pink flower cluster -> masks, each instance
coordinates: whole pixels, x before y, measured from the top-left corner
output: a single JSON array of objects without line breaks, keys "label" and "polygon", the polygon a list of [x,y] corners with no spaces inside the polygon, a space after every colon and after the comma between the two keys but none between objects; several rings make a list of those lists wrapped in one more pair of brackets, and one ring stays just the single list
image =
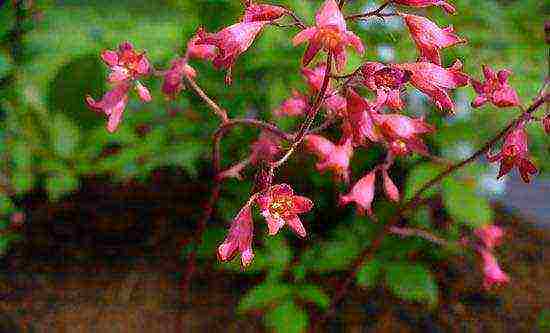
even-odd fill
[{"label": "pink flower cluster", "polygon": [[484,283],[483,282],[484,288],[489,289],[495,285],[500,285],[509,282],[509,277],[501,269],[493,253],[494,248],[501,244],[504,233],[500,227],[493,225],[488,225],[483,227],[476,229],[474,233],[481,241],[481,246],[478,247],[478,251],[482,259],[483,263]]}]

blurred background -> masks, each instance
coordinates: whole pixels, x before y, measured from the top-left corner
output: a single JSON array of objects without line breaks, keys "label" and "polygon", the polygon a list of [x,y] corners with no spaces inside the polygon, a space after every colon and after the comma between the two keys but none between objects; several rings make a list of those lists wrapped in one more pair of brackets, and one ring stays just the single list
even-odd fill
[{"label": "blurred background", "polygon": [[[302,241],[288,231],[267,238],[265,225],[257,215],[255,233],[255,260],[251,267],[242,271],[237,261],[220,265],[215,254],[230,222],[252,189],[252,181],[228,180],[200,245],[192,243],[192,235],[213,183],[210,163],[211,135],[218,125],[208,109],[189,91],[170,102],[161,96],[159,79],[146,80],[154,101],[145,105],[131,98],[118,132],[107,133],[104,117],[86,108],[84,95],[101,96],[106,90],[106,69],[98,55],[126,40],[146,51],[155,68],[167,68],[170,60],[184,53],[186,43],[200,25],[214,32],[237,21],[243,10],[238,0],[90,1],[0,1],[0,264],[0,332],[200,332],[218,329],[247,332],[302,332],[327,308],[330,298],[352,261],[380,229],[380,224],[356,215],[353,207],[337,208],[338,193],[346,189],[315,171],[312,155],[296,154],[278,178],[314,200],[316,208],[304,217],[309,236]],[[550,271],[544,264],[550,238],[549,140],[539,125],[528,126],[531,153],[540,173],[529,186],[522,183],[515,171],[496,181],[497,167],[481,160],[446,180],[429,197],[427,204],[410,216],[409,225],[424,228],[453,242],[476,227],[494,222],[508,232],[505,243],[497,254],[512,283],[495,291],[483,291],[481,268],[475,255],[414,238],[388,236],[378,254],[362,268],[351,291],[322,330],[332,332],[444,332],[449,331],[528,332],[550,330]],[[456,0],[458,15],[447,17],[440,8],[417,11],[443,26],[451,24],[469,44],[444,50],[444,65],[460,58],[467,72],[480,79],[481,63],[514,71],[510,81],[526,106],[537,93],[548,71],[549,49],[545,43],[544,20],[550,13],[550,3],[541,0],[490,1]],[[307,87],[299,72],[303,47],[293,48],[290,41],[296,30],[268,27],[249,51],[239,58],[233,72],[233,86],[225,87],[222,71],[215,71],[210,63],[194,61],[200,85],[233,116],[263,118],[291,131],[300,119],[274,118],[270,112],[289,96],[292,87],[305,92]],[[486,107],[474,111],[469,105],[475,94],[469,86],[454,93],[458,114],[451,118],[436,111],[422,94],[410,88],[406,93],[407,115],[425,116],[438,130],[427,140],[433,153],[454,161],[467,157],[516,115],[518,110]],[[414,62],[418,53],[400,19],[375,19],[348,25],[360,36],[368,49],[362,58],[351,52],[346,71],[351,72],[363,61]],[[415,155],[398,161],[391,171],[406,198],[442,168]],[[247,156],[258,131],[238,127],[224,142],[222,165],[228,166]],[[385,155],[381,149],[374,148],[355,153],[352,179],[357,179]],[[272,3],[287,5],[310,25],[320,1],[285,0]],[[197,249],[197,267],[188,292],[180,289],[188,253]],[[375,212],[382,223],[397,209],[380,195],[375,199]],[[347,14],[375,9],[381,2],[354,0],[344,8]]]}]

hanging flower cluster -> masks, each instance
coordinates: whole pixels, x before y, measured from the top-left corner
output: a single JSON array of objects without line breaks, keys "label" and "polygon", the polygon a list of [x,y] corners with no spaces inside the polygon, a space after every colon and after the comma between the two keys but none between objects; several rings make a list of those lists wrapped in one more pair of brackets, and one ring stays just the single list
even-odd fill
[{"label": "hanging flower cluster", "polygon": [[[217,250],[221,261],[229,260],[239,253],[244,267],[252,263],[254,255],[253,250],[254,229],[253,212],[256,206],[267,223],[268,235],[276,235],[285,224],[299,237],[306,237],[307,233],[299,215],[310,211],[314,204],[310,199],[295,194],[289,184],[273,185],[277,169],[302,148],[317,157],[316,169],[321,173],[329,172],[336,181],[350,188],[338,199],[341,205],[356,204],[358,213],[375,218],[372,206],[376,193],[377,178],[387,200],[398,203],[401,197],[399,187],[390,176],[394,161],[416,155],[431,157],[430,149],[424,141],[438,129],[422,117],[414,118],[406,114],[405,90],[415,89],[426,95],[437,109],[454,113],[453,90],[470,85],[477,94],[471,105],[476,108],[489,103],[499,108],[520,106],[519,97],[508,81],[511,72],[505,69],[495,72],[488,66],[483,66],[484,82],[478,81],[464,72],[462,62],[456,58],[449,66],[444,64],[442,55],[448,49],[468,42],[455,32],[452,26],[442,28],[426,17],[398,11],[391,13],[381,12],[390,2],[406,9],[438,6],[449,14],[456,14],[455,6],[444,0],[393,0],[371,13],[345,16],[336,0],[326,0],[315,14],[315,24],[309,27],[291,10],[280,6],[243,0],[244,11],[237,22],[212,34],[199,27],[188,43],[184,55],[175,57],[166,71],[153,70],[144,52],[136,52],[130,42],[122,43],[117,51],[104,51],[101,56],[110,71],[107,81],[114,86],[99,102],[87,96],[86,101],[92,109],[102,111],[109,117],[107,129],[114,132],[121,120],[130,89],[135,88],[141,101],[151,101],[150,92],[139,80],[152,74],[163,78],[162,91],[167,98],[174,98],[188,85],[211,106],[214,102],[192,86],[199,73],[189,64],[190,60],[210,61],[215,68],[226,70],[225,81],[230,85],[232,72],[238,61],[265,29],[277,27],[294,27],[301,30],[288,42],[297,47],[307,42],[301,65],[301,72],[307,88],[302,90],[292,89],[289,96],[271,113],[276,117],[296,117],[302,122],[294,133],[286,133],[272,124],[253,119],[232,119],[218,106],[212,107],[222,121],[215,137],[223,136],[233,125],[244,124],[261,128],[261,134],[250,146],[249,157],[221,171],[219,155],[214,157],[217,183],[229,178],[242,179],[246,167],[251,166],[256,170],[254,191],[234,219],[225,240]],[[363,41],[348,28],[347,20],[365,19],[369,16],[394,16],[404,21],[419,55],[404,63],[387,63],[365,60],[352,74],[343,75],[350,48],[360,55],[366,50]],[[523,117],[505,133],[501,152],[487,157],[492,162],[500,162],[499,178],[516,167],[525,183],[538,171],[529,155],[526,127],[534,118]],[[484,261],[485,286],[507,282],[509,278],[500,269],[493,253],[503,234],[499,228],[492,226],[474,231],[483,244],[476,249]],[[357,151],[371,149],[375,145],[384,152],[385,159],[362,174],[354,175],[350,168]],[[539,121],[546,132],[550,132],[550,117],[546,115]],[[317,129],[312,126],[322,117],[324,121]],[[370,91],[373,97],[367,97],[364,91]],[[292,24],[281,25],[284,20]],[[330,127],[332,132],[323,132]]]}]

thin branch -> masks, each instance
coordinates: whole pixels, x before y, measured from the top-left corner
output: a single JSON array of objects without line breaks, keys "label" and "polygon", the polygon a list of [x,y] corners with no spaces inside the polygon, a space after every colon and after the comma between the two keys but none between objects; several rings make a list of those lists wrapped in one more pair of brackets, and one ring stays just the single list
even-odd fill
[{"label": "thin branch", "polygon": [[412,236],[421,238],[436,244],[443,246],[449,246],[450,243],[446,240],[433,234],[428,231],[414,228],[402,227],[393,226],[389,228],[389,233],[397,235],[404,237],[412,237]]},{"label": "thin branch", "polygon": [[494,137],[469,157],[462,161],[449,167],[429,181],[417,191],[413,197],[402,205],[400,207],[392,219],[385,225],[383,230],[360,254],[351,267],[352,267],[347,277],[333,296],[329,308],[320,319],[316,321],[314,327],[317,327],[334,315],[337,306],[346,294],[350,284],[354,281],[359,269],[366,261],[371,259],[376,251],[380,248],[383,240],[387,234],[391,233],[392,228],[399,222],[405,212],[416,207],[421,200],[422,194],[450,174],[456,171],[466,165],[474,161],[481,156],[486,153],[510,131],[527,118],[543,104],[548,95],[543,96],[538,96],[528,108],[512,121]]},{"label": "thin branch", "polygon": [[374,16],[382,18],[384,17],[397,16],[397,14],[395,13],[382,13],[383,10],[389,5],[390,5],[391,1],[387,1],[384,3],[376,9],[365,13],[356,14],[350,15],[345,17],[346,20],[362,20]]},{"label": "thin branch", "polygon": [[229,119],[228,120],[227,112],[222,108],[207,95],[198,85],[195,81],[188,76],[185,73],[182,77],[188,87],[193,90],[196,95],[201,98],[206,105],[219,117],[222,123],[226,123]]}]

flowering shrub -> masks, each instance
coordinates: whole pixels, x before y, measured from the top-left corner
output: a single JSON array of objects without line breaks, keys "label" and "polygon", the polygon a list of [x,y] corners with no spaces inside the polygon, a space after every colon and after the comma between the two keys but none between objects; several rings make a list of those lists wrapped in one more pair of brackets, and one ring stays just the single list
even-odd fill
[{"label": "flowering shrub", "polygon": [[[84,101],[89,108],[107,116],[107,129],[113,136],[95,133],[105,145],[113,143],[127,151],[130,160],[144,160],[146,172],[170,162],[154,160],[160,146],[180,145],[177,152],[167,149],[161,152],[163,157],[194,172],[186,161],[202,154],[204,143],[192,139],[195,133],[213,132],[212,193],[197,226],[194,242],[186,252],[186,279],[182,279],[182,289],[186,290],[198,253],[217,254],[220,261],[231,261],[237,254],[248,273],[267,271],[267,278],[241,300],[239,311],[268,307],[266,323],[284,331],[305,329],[307,316],[297,300],[315,303],[321,309],[311,322],[318,325],[333,315],[353,279],[361,287],[374,286],[382,279],[397,296],[410,301],[437,302],[437,286],[429,271],[422,264],[410,262],[402,252],[418,238],[425,242],[418,249],[437,245],[456,254],[473,253],[479,256],[484,276],[483,287],[489,289],[512,280],[497,263],[496,248],[502,241],[505,231],[492,224],[492,212],[486,199],[480,199],[467,181],[480,175],[469,169],[483,155],[491,162],[500,162],[499,179],[516,167],[526,184],[538,171],[529,153],[528,125],[548,132],[549,114],[537,115],[548,100],[547,85],[528,103],[522,104],[513,86],[508,81],[512,71],[502,69],[496,73],[483,63],[484,83],[463,69],[474,58],[450,59],[451,49],[468,47],[467,41],[451,27],[442,28],[423,14],[411,14],[419,8],[440,7],[447,13],[460,15],[460,6],[444,1],[388,1],[371,11],[358,11],[357,6],[344,1],[327,0],[305,19],[292,6],[244,1],[241,16],[215,33],[197,25],[183,53],[172,58],[170,65],[157,65],[153,55],[140,49],[138,42],[121,41],[117,49],[101,51],[100,57],[110,72],[105,79],[112,86],[99,101],[87,96]],[[303,77],[308,90],[288,86],[287,97],[272,109],[275,123],[254,116],[242,117],[237,105],[225,108],[231,89],[254,74],[242,62],[266,34],[281,34],[285,42],[303,52],[302,58],[288,58],[301,67],[294,72]],[[475,109],[492,104],[505,114],[515,107],[520,111],[478,150],[461,160],[436,156],[429,144],[434,139],[443,147],[447,142],[436,137],[446,130],[444,121],[435,117],[452,119],[458,111],[455,90],[471,86],[477,95],[470,103]],[[356,205],[357,215],[351,225],[339,225],[330,241],[315,241],[311,216],[319,206],[328,207],[319,198],[317,186],[307,186],[310,191],[283,176],[284,167],[310,154],[318,160],[315,169],[302,169],[305,178],[317,172],[329,175],[338,199],[331,206]],[[379,62],[364,53],[371,46],[351,29],[357,21],[396,19],[402,21],[417,51],[409,49],[404,62]],[[78,131],[65,115],[55,117],[51,129],[52,146],[63,167],[47,169],[46,187],[73,189],[78,175],[95,170],[93,165],[76,166]],[[229,213],[234,216],[223,240],[215,236],[217,243],[214,249],[208,241],[213,229],[207,224],[216,206],[227,204],[221,192],[222,186],[235,186],[235,180],[247,185],[248,194],[235,191],[231,201],[240,204]],[[194,94],[213,114],[219,123],[215,129],[173,119],[179,95]],[[145,108],[134,100],[146,103],[169,103],[169,117],[159,126],[147,123],[142,137],[123,124],[140,113],[124,114],[125,108]],[[417,223],[426,200],[435,196],[439,190],[445,209],[456,222],[471,229],[441,230],[435,226]],[[348,278],[330,298],[317,286],[306,283],[307,273],[348,270]],[[118,155],[109,154],[101,147],[92,146],[90,155],[99,160],[99,171],[123,174],[133,172],[120,167],[130,164]],[[294,261],[292,250],[281,236],[285,227],[312,244]],[[225,71],[223,97],[216,98],[198,83],[220,82],[215,73],[203,78],[210,62],[214,69]],[[438,111],[416,115],[409,113],[410,96],[415,93],[427,99]],[[28,170],[33,161],[25,147],[20,144],[11,149],[17,169]],[[253,127],[261,131],[252,141],[244,135],[235,140],[228,136],[241,127]],[[239,161],[224,154],[233,145],[247,147],[246,157]],[[412,170],[404,183],[391,177],[403,165]],[[254,249],[262,232],[261,220],[265,221],[268,236],[259,251]],[[283,327],[280,320],[291,313],[295,326]],[[160,94],[155,94],[156,78],[160,81]],[[15,190],[22,193],[33,185],[27,185]],[[235,264],[220,265],[226,269],[236,269]],[[376,207],[382,199],[379,192],[389,201]],[[58,143],[68,136],[73,143]],[[492,152],[501,144],[500,153]],[[58,176],[65,169],[68,175]]]}]

